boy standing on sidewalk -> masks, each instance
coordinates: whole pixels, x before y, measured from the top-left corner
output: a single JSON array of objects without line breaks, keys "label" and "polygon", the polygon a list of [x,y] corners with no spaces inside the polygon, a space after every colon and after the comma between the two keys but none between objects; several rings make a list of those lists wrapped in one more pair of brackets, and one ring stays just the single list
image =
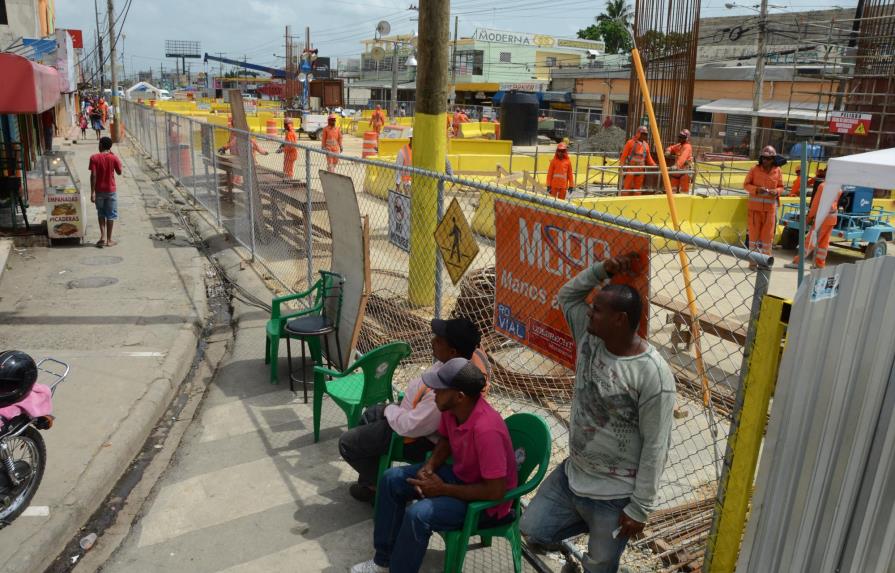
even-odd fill
[{"label": "boy standing on sidewalk", "polygon": [[112,239],[112,234],[114,223],[117,218],[117,200],[115,174],[122,175],[122,164],[119,158],[111,152],[112,142],[111,137],[102,137],[99,142],[99,153],[92,155],[89,161],[91,197],[91,202],[96,204],[100,234],[100,238],[96,245],[97,247],[112,246],[116,244]]}]

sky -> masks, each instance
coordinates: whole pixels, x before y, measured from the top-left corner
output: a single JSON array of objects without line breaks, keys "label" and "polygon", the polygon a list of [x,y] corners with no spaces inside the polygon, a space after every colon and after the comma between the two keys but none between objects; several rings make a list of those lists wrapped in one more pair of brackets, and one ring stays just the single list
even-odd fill
[{"label": "sky", "polygon": [[[341,59],[359,56],[362,50],[361,40],[372,38],[378,21],[385,20],[391,24],[392,33],[410,33],[416,30],[416,12],[408,8],[412,3],[418,5],[418,0],[131,0],[115,0],[116,24],[124,23],[118,46],[126,71],[174,67],[174,60],[164,58],[164,40],[192,40],[200,42],[202,52],[215,53],[222,52],[228,57],[278,67],[283,64],[285,25],[292,25],[292,34],[304,37],[304,27],[310,27],[312,44],[322,56]],[[604,0],[451,0],[451,16],[458,16],[460,37],[469,36],[477,26],[574,38],[578,29],[588,26],[604,7]],[[85,45],[93,45],[97,17],[89,0],[56,0],[56,27],[84,30]],[[853,6],[856,0],[782,0],[772,4],[771,12],[799,11]],[[726,9],[724,0],[702,0],[702,16],[715,16],[756,13],[749,6],[758,4],[758,0],[740,0],[744,8]],[[105,0],[97,0],[102,10],[100,28],[106,32]],[[205,68],[201,60],[194,60],[189,69],[199,72]]]}]

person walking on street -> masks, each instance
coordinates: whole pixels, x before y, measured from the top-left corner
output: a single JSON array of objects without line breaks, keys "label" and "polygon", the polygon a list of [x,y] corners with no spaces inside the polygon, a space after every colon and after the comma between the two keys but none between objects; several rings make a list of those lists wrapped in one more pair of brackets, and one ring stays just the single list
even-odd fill
[{"label": "person walking on street", "polygon": [[577,361],[569,427],[569,457],[547,477],[522,516],[521,531],[536,546],[555,546],[566,538],[589,532],[588,551],[583,565],[588,573],[615,573],[629,538],[642,531],[651,511],[656,508],[660,480],[668,457],[675,399],[675,381],[669,366],[656,349],[637,334],[643,303],[637,290],[626,284],[610,284],[598,290],[591,306],[587,301],[592,291],[608,279],[637,269],[637,254],[608,258],[584,270],[561,288],[557,296],[576,343]]},{"label": "person walking on street", "polygon": [[[323,129],[321,138],[323,149],[334,153],[342,153],[343,149],[342,137],[342,133],[340,129],[336,124],[336,116],[331,113],[328,117],[328,125]],[[334,172],[339,160],[338,156],[331,155],[327,155],[327,168],[329,172]]]},{"label": "person walking on street", "polygon": [[103,130],[102,113],[95,101],[87,107],[87,112],[92,128],[95,132],[97,141],[99,141],[101,137],[101,131]]},{"label": "person walking on street", "polygon": [[403,167],[412,167],[413,163],[412,156],[412,147],[413,137],[411,132],[408,142],[404,147],[400,149],[396,157],[396,164],[397,168],[395,174],[396,189],[400,192],[407,194],[410,190],[412,179],[411,173],[404,170]]},{"label": "person walking on street", "polygon": [[549,164],[546,182],[550,195],[555,198],[565,200],[569,189],[574,187],[574,174],[572,168],[571,162],[568,156],[567,147],[565,143],[559,143],[556,148],[555,155]]},{"label": "person walking on street", "polygon": [[81,131],[81,139],[86,139],[86,131],[88,127],[88,122],[86,113],[83,112],[79,114],[79,127]]},{"label": "person walking on street", "polygon": [[381,133],[383,127],[385,123],[385,116],[382,110],[381,105],[377,104],[371,116],[369,124],[372,129],[378,134]]},{"label": "person walking on street", "polygon": [[[831,237],[838,220],[838,204],[842,193],[840,188],[831,204],[828,212],[821,222],[817,220],[817,213],[825,185],[821,183],[810,206],[806,221],[809,226],[804,245],[804,251],[808,257],[814,251],[814,268],[820,269],[825,267]],[[791,263],[784,264],[784,268],[798,269],[800,258],[798,253]],[[816,246],[812,238],[815,227],[817,230]]]},{"label": "person walking on street", "polygon": [[[374,558],[353,566],[350,573],[416,573],[420,569],[432,532],[454,530],[462,527],[470,501],[499,500],[517,485],[518,478],[516,457],[506,424],[482,394],[485,384],[484,377],[477,367],[465,358],[452,358],[435,373],[428,372],[423,375],[423,382],[435,395],[435,403],[441,414],[438,430],[439,440],[427,462],[389,469],[382,477],[374,521]],[[505,502],[484,511],[479,521],[480,529],[510,523],[515,517],[511,502]],[[451,456],[454,462],[446,463]]]},{"label": "person walking on street", "polygon": [[[693,157],[692,146],[690,142],[691,133],[687,128],[679,132],[678,143],[670,146],[667,151],[673,158],[673,164],[670,170],[677,171],[687,171],[692,170],[693,164]],[[670,176],[673,192],[677,193],[688,194],[690,186],[691,178],[689,173],[677,173]]]},{"label": "person walking on street", "polygon": [[[400,404],[380,404],[366,408],[358,426],[343,433],[339,440],[339,451],[343,459],[358,472],[357,481],[349,487],[349,495],[361,502],[372,502],[375,496],[377,475],[380,457],[388,451],[393,432],[404,438],[403,458],[415,462],[423,462],[426,454],[433,449],[439,438],[437,431],[442,416],[435,403],[435,395],[423,382],[423,378],[419,376],[409,382],[404,398]],[[487,382],[490,376],[489,364],[483,350],[478,348],[481,338],[479,330],[473,322],[465,318],[447,320],[435,319],[431,322],[432,335],[431,346],[435,362],[425,373],[438,372],[449,360],[459,357],[471,360],[482,372]]]},{"label": "person walking on street", "polygon": [[[770,256],[777,222],[776,213],[780,195],[784,193],[783,176],[780,168],[775,165],[776,151],[773,146],[767,146],[762,149],[758,164],[752,167],[745,178],[743,187],[748,192],[747,213],[749,244],[749,249]],[[755,263],[750,263],[750,270],[756,267]]]},{"label": "person walking on street", "polygon": [[[285,178],[290,179],[294,177],[294,165],[298,157],[298,149],[293,145],[282,144],[276,152],[283,153],[283,172]],[[286,142],[294,144],[298,142],[297,134],[294,129],[294,124],[292,118],[285,118],[285,131],[284,138]]]},{"label": "person walking on street", "polygon": [[113,142],[110,137],[102,137],[99,142],[99,153],[92,155],[89,160],[91,202],[96,205],[100,235],[100,239],[95,245],[100,248],[107,246],[115,246],[116,242],[112,240],[113,224],[118,219],[115,174],[122,175],[122,164],[119,158],[111,152]]},{"label": "person walking on street", "polygon": [[622,174],[624,175],[622,196],[640,195],[645,181],[643,166],[655,166],[656,164],[651,155],[649,145],[647,141],[648,135],[648,129],[645,125],[637,128],[635,136],[630,139],[624,147],[620,157],[619,163],[622,167]]},{"label": "person walking on street", "polygon": [[453,132],[453,136],[456,137],[460,135],[461,125],[470,121],[468,115],[459,107],[454,113],[453,117],[452,128]]}]

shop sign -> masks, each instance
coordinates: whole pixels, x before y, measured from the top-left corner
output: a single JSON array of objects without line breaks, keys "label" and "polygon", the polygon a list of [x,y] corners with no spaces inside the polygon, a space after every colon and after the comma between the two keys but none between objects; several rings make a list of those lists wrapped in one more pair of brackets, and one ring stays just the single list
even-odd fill
[{"label": "shop sign", "polygon": [[512,32],[482,28],[476,28],[472,38],[479,42],[508,44],[517,46],[546,47],[554,47],[556,41],[553,36]]},{"label": "shop sign", "polygon": [[567,48],[587,50],[598,50],[602,51],[604,48],[603,42],[575,39],[570,39],[560,38],[556,40],[556,47],[561,48]]},{"label": "shop sign", "polygon": [[514,90],[518,91],[535,92],[543,91],[544,85],[543,83],[531,82],[514,82],[510,83],[499,83],[499,90],[505,92]]},{"label": "shop sign", "polygon": [[83,215],[82,195],[74,188],[58,188],[52,187],[47,190],[45,199],[47,204],[47,231],[50,239],[74,238],[82,238],[85,234]]},{"label": "shop sign", "polygon": [[[635,252],[641,256],[634,275],[614,277],[613,282],[629,284],[639,291],[645,303],[648,299],[650,241],[646,236],[532,207],[496,200],[495,207],[496,233],[496,275],[494,324],[497,331],[569,368],[575,368],[576,345],[557,300],[558,291],[569,280],[594,263],[613,256]],[[644,304],[639,333],[645,337],[648,318],[648,305]]]}]

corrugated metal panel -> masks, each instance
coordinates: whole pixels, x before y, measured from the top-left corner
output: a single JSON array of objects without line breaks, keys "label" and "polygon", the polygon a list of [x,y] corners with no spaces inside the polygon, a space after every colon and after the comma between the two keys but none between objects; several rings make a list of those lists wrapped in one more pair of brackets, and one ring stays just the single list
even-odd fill
[{"label": "corrugated metal panel", "polygon": [[843,265],[814,273],[801,287],[794,304],[788,335],[757,480],[753,506],[737,571],[750,572],[886,571],[895,541],[895,525],[887,522],[895,499],[890,469],[895,463],[895,429],[890,427],[895,391],[892,372],[895,359],[895,258],[881,258],[850,265]]}]

